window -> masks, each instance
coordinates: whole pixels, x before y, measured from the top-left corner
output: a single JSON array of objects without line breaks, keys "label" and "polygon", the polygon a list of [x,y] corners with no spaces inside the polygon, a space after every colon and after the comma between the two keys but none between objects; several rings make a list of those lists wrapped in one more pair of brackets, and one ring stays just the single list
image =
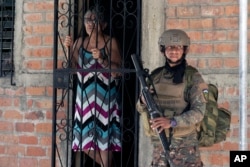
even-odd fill
[{"label": "window", "polygon": [[13,72],[14,72],[13,59],[13,54],[14,34],[14,29],[15,9],[15,0],[0,0],[0,77],[8,76],[12,76]]}]

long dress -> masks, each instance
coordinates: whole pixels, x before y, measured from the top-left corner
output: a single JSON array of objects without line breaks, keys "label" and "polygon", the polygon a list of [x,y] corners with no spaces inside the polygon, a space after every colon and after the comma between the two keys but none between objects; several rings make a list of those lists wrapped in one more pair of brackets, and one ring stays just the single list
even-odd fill
[{"label": "long dress", "polygon": [[[82,48],[80,48],[77,68],[82,70],[78,70],[77,75],[77,90],[75,108],[74,118],[73,139],[72,148],[74,151],[89,150],[116,151],[121,151],[121,143],[120,118],[121,113],[118,105],[117,98],[118,93],[117,93],[115,80],[111,76],[108,72],[100,71],[105,68],[93,58],[91,53]],[[105,54],[104,48],[100,51]]]}]

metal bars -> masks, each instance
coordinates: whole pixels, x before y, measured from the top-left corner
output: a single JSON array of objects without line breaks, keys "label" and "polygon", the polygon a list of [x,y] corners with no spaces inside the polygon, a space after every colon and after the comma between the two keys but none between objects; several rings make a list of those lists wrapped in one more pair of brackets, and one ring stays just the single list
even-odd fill
[{"label": "metal bars", "polygon": [[84,161],[78,162],[76,153],[72,151],[72,141],[74,138],[73,132],[74,122],[74,111],[76,88],[76,72],[94,72],[92,73],[105,72],[109,73],[113,70],[109,68],[103,69],[72,69],[72,56],[70,51],[63,46],[63,41],[66,35],[71,35],[75,39],[86,36],[83,24],[84,15],[85,11],[94,6],[99,5],[104,8],[108,17],[108,26],[106,32],[109,35],[117,39],[121,48],[122,63],[122,67],[116,71],[122,74],[117,80],[117,87],[120,105],[122,112],[120,122],[122,145],[122,151],[114,153],[113,166],[126,167],[138,167],[138,115],[135,109],[136,96],[138,98],[138,85],[135,72],[131,58],[131,54],[140,54],[140,43],[141,1],[127,0],[97,0],[91,1],[87,0],[83,1],[71,0],[55,0],[54,41],[54,56],[53,83],[54,90],[53,93],[53,108],[52,157],[51,166],[69,167],[75,167],[98,166],[81,151],[80,158]]}]

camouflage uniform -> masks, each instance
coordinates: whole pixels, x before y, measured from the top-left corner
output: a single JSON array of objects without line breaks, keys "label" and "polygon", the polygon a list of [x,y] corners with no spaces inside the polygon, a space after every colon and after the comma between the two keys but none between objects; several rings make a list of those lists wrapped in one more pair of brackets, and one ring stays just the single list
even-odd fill
[{"label": "camouflage uniform", "polygon": [[[197,136],[197,125],[203,118],[205,110],[206,104],[206,94],[207,86],[199,72],[195,73],[192,81],[193,85],[188,92],[188,102],[184,99],[184,92],[186,83],[185,79],[183,83],[177,84],[172,83],[172,74],[164,68],[159,68],[159,70],[151,75],[152,80],[156,91],[157,97],[155,100],[163,112],[164,116],[169,118],[173,118],[177,121],[177,126],[172,128],[172,133],[170,147],[170,157],[174,167],[201,167],[203,166],[201,161]],[[151,134],[152,142],[154,147],[153,154],[153,159],[151,167],[168,167],[162,146],[157,136]],[[136,106],[138,111],[141,113],[147,112],[145,104],[141,104],[139,100]],[[170,134],[168,128],[165,131],[168,138]],[[190,105],[187,110],[188,104]]]},{"label": "camouflage uniform", "polygon": [[[190,136],[179,138],[180,139],[173,138],[171,141],[170,150],[169,155],[174,166],[175,167],[202,167],[203,165],[200,158],[200,153],[198,147],[196,132],[189,135]],[[154,140],[153,145],[154,145],[153,156],[151,167],[171,167],[167,163],[165,153],[161,144],[159,140]]]}]

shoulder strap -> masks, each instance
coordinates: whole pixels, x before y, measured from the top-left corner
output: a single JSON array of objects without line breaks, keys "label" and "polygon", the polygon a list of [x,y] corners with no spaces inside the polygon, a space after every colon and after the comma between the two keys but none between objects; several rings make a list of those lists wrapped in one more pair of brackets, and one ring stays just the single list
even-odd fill
[{"label": "shoulder strap", "polygon": [[160,67],[159,67],[155,69],[151,72],[149,77],[153,80],[152,81],[156,82],[156,81],[160,79],[162,70],[164,69],[164,66]]},{"label": "shoulder strap", "polygon": [[156,90],[154,86],[154,81],[159,80],[161,75],[160,74],[162,70],[164,67],[164,66],[160,67],[159,67],[153,70],[147,78],[148,78],[148,83],[152,86],[155,91],[154,93],[158,99],[158,96]]},{"label": "shoulder strap", "polygon": [[193,74],[197,72],[198,70],[195,68],[189,65],[188,64],[185,71],[185,75],[186,85],[184,91],[184,98],[186,102],[188,102],[189,92],[190,89],[192,84],[192,80]]},{"label": "shoulder strap", "polygon": [[[106,47],[111,40],[111,37],[109,37],[105,42],[104,49]],[[104,40],[105,40],[105,39],[104,38]]]},{"label": "shoulder strap", "polygon": [[155,69],[151,72],[151,76],[152,76],[160,72],[164,67],[165,66],[160,66],[162,67],[159,67]]}]

